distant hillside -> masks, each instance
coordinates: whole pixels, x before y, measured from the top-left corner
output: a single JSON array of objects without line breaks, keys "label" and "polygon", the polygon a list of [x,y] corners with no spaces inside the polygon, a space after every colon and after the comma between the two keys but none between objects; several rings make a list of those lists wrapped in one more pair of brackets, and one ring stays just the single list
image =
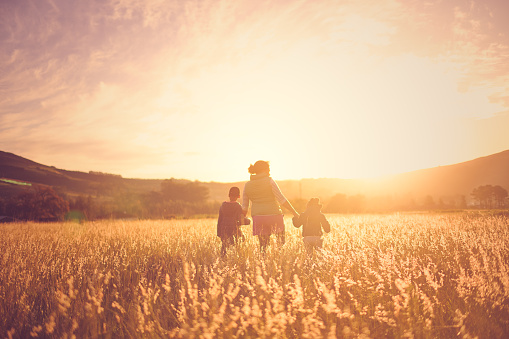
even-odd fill
[{"label": "distant hillside", "polygon": [[[434,197],[465,195],[468,199],[473,189],[481,185],[499,185],[509,191],[509,150],[503,152],[457,164],[426,169],[376,179],[364,180],[351,180],[332,178],[292,180],[279,180],[275,178],[285,195],[291,199],[301,198],[306,199],[313,196],[317,196],[325,200],[338,193],[349,195],[361,194],[367,196],[411,196],[418,200],[429,194]],[[88,173],[75,171],[69,171],[40,164],[13,154],[0,151],[0,178],[13,179],[25,182],[52,186],[58,191],[70,194],[112,196],[120,192],[131,193],[142,193],[160,190],[162,180],[127,179],[117,175],[93,172]],[[211,200],[226,200],[229,187],[238,186],[242,189],[244,182],[230,183],[205,182],[201,184],[209,188]],[[11,196],[27,187],[0,181],[0,196]],[[246,172],[246,181],[248,176]]]},{"label": "distant hillside", "polygon": [[410,172],[394,176],[381,181],[376,188],[379,192],[392,189],[399,193],[411,193],[417,195],[429,194],[436,196],[442,196],[458,194],[469,195],[473,189],[481,185],[499,185],[509,191],[509,150],[499,153],[465,162],[447,166],[443,166]]},{"label": "distant hillside", "polygon": [[[69,171],[37,163],[14,154],[0,151],[0,178],[12,179],[27,183],[51,186],[57,191],[71,195],[111,196],[119,192],[126,191],[133,193],[147,192],[151,190],[159,190],[162,180],[125,179],[118,175],[96,172],[89,172]],[[0,196],[5,198],[18,194],[28,187],[0,181]]]},{"label": "distant hillside", "polygon": [[436,198],[444,196],[464,195],[468,198],[473,189],[481,185],[499,185],[509,191],[509,150],[457,164],[414,171],[375,179],[357,180],[333,179],[306,179],[300,180],[300,184],[289,182],[280,182],[281,187],[286,186],[285,194],[291,197],[300,197],[307,198],[314,195],[326,198],[338,193],[350,195],[362,194],[367,196],[408,195],[418,198],[430,195]]},{"label": "distant hillside", "polygon": [[[336,194],[340,193],[348,195],[354,195],[361,194],[367,196],[411,196],[418,200],[428,195],[436,198],[464,195],[468,200],[473,189],[481,185],[499,185],[509,191],[509,150],[457,164],[414,171],[391,176],[387,176],[374,179],[350,179],[328,178],[293,180],[288,181],[276,179],[280,187],[287,197],[291,199],[301,198],[307,199],[313,196],[317,196],[323,199],[327,199]],[[219,187],[215,184],[215,191],[219,191]],[[241,188],[244,183],[237,183]],[[222,187],[224,193],[227,187]]]}]

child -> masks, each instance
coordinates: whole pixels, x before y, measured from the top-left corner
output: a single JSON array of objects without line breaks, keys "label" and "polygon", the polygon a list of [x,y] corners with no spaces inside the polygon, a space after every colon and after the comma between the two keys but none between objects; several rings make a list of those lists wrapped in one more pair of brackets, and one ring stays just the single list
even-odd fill
[{"label": "child", "polygon": [[231,187],[229,191],[229,201],[223,202],[220,208],[217,226],[217,236],[221,238],[222,244],[221,253],[223,256],[226,252],[227,247],[235,243],[239,240],[243,240],[244,236],[240,228],[243,224],[247,225],[250,223],[250,219],[244,217],[241,205],[237,201],[240,197],[240,189],[237,187]]},{"label": "child", "polygon": [[304,243],[309,254],[314,248],[321,248],[323,243],[322,234],[322,228],[326,233],[330,233],[330,224],[323,213],[321,213],[321,206],[319,198],[311,198],[308,203],[306,211],[302,213],[299,217],[294,217],[292,220],[295,227],[303,226],[302,234]]}]

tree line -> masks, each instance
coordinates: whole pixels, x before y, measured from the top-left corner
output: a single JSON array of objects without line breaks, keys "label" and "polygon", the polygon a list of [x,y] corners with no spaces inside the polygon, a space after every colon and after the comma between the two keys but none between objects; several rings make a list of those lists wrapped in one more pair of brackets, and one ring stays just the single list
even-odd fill
[{"label": "tree line", "polygon": [[507,190],[500,186],[496,185],[497,186],[487,185],[476,187],[471,194],[477,203],[480,208],[485,208],[489,209],[494,208],[504,208],[507,206],[507,202],[508,194]]},{"label": "tree line", "polygon": [[503,209],[509,207],[508,191],[501,186],[486,185],[475,188],[470,195],[473,199],[473,203],[468,201],[467,197],[463,195],[434,197],[430,195],[423,196],[419,199],[415,199],[412,195],[395,196],[391,195],[367,197],[361,194],[353,195],[349,195],[338,193],[325,201],[322,210],[327,213],[355,213],[376,212],[399,211],[432,210],[451,210],[472,208],[491,209]]},{"label": "tree line", "polygon": [[[217,214],[220,202],[209,202],[209,189],[198,182],[180,182],[174,179],[162,181],[160,191],[152,191],[142,194],[134,194],[124,191],[120,191],[111,196],[73,196],[66,194],[59,194],[50,186],[36,185],[15,197],[5,200],[0,199],[0,215],[8,216],[16,220],[49,221],[55,221],[68,219],[79,220],[88,220],[118,218],[159,219],[168,219],[201,215],[213,215]],[[437,202],[429,195],[419,202],[410,196],[396,198],[391,196],[375,197],[368,198],[360,194],[349,196],[339,193],[324,202],[323,211],[327,213],[355,213],[416,210],[464,209],[469,207],[464,196],[446,199],[440,197]],[[470,194],[476,203],[474,207],[487,209],[508,207],[508,191],[500,186],[486,185],[475,188]],[[307,200],[302,199],[296,199],[291,202],[299,210],[304,212]]]},{"label": "tree line", "polygon": [[142,195],[120,190],[110,196],[75,196],[63,193],[57,193],[52,187],[41,185],[34,185],[19,195],[6,200],[0,200],[0,215],[8,216],[16,220],[47,221],[55,221],[68,219],[87,220],[118,218],[165,219],[190,216],[215,214],[219,207],[219,203],[208,201],[209,189],[196,182],[180,182],[173,179],[169,179],[162,182],[160,191],[151,191]]}]

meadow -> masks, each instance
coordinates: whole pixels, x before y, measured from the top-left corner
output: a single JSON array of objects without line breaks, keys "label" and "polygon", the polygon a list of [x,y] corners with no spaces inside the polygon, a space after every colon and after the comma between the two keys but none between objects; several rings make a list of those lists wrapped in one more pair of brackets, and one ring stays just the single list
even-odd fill
[{"label": "meadow", "polygon": [[242,226],[247,240],[229,249],[223,258],[220,253],[220,242],[215,233],[216,219],[155,221],[105,221],[78,223],[17,223],[0,225],[0,337],[75,337],[108,338],[113,337],[240,338],[400,338],[404,337],[429,338],[501,338],[509,336],[509,220],[505,215],[471,213],[441,214],[327,215],[333,229],[325,238],[323,251],[307,255],[298,230],[286,219],[286,243],[280,248],[273,242],[264,253],[260,253],[257,239],[251,236],[250,226]]}]

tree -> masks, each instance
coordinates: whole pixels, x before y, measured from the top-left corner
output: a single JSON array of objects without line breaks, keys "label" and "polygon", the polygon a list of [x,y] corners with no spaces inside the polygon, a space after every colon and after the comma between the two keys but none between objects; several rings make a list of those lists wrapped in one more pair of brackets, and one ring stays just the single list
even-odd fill
[{"label": "tree", "polygon": [[338,213],[345,212],[347,207],[348,200],[346,195],[344,194],[338,193],[331,198],[325,210],[326,212],[333,213]]},{"label": "tree", "polygon": [[143,208],[142,217],[159,218],[166,218],[166,213],[164,201],[161,192],[152,191],[147,193],[142,196],[142,204]]},{"label": "tree", "polygon": [[201,186],[199,182],[194,182],[180,183],[173,179],[168,180],[164,180],[161,184],[161,191],[165,199],[178,201],[178,200],[190,202],[205,202],[207,199],[209,194],[209,190],[206,186]]},{"label": "tree", "polygon": [[478,203],[481,208],[491,208],[496,207],[501,208],[505,207],[505,201],[508,196],[508,192],[500,186],[484,185],[485,186],[480,186],[474,189],[471,194]]},{"label": "tree", "polygon": [[480,186],[476,188],[472,191],[472,195],[478,202],[479,200],[479,206],[482,208],[491,208],[492,206],[493,186],[489,185],[483,185],[485,186]]},{"label": "tree", "polygon": [[507,190],[502,187],[497,185],[493,187],[493,195],[498,208],[504,208],[505,206],[506,198],[508,197],[508,193]]},{"label": "tree", "polygon": [[6,201],[2,198],[0,198],[0,215],[4,215],[5,211]]},{"label": "tree", "polygon": [[85,219],[94,219],[96,215],[96,207],[94,202],[91,196],[90,195],[86,197],[80,195],[78,197],[71,201],[69,207],[71,211],[78,211],[82,213]]},{"label": "tree", "polygon": [[480,186],[474,189],[471,194],[476,201],[478,201],[479,207],[482,208],[486,208],[488,205],[488,201],[490,193],[490,191],[489,187],[491,187],[487,185],[485,186]]},{"label": "tree", "polygon": [[45,221],[50,220],[62,220],[65,215],[69,210],[69,203],[62,198],[50,187],[39,185],[34,185],[32,189],[21,194],[16,197],[11,199],[8,204],[8,210],[11,211],[11,216],[23,220]]},{"label": "tree", "polygon": [[330,213],[344,213],[342,212],[351,213],[360,213],[366,211],[366,199],[364,195],[359,194],[351,196],[348,196],[344,194],[338,193],[331,198],[324,211]]},{"label": "tree", "polygon": [[358,194],[357,195],[351,196],[348,197],[348,204],[347,206],[348,212],[358,213],[364,211],[366,207],[366,200],[364,195]]}]

